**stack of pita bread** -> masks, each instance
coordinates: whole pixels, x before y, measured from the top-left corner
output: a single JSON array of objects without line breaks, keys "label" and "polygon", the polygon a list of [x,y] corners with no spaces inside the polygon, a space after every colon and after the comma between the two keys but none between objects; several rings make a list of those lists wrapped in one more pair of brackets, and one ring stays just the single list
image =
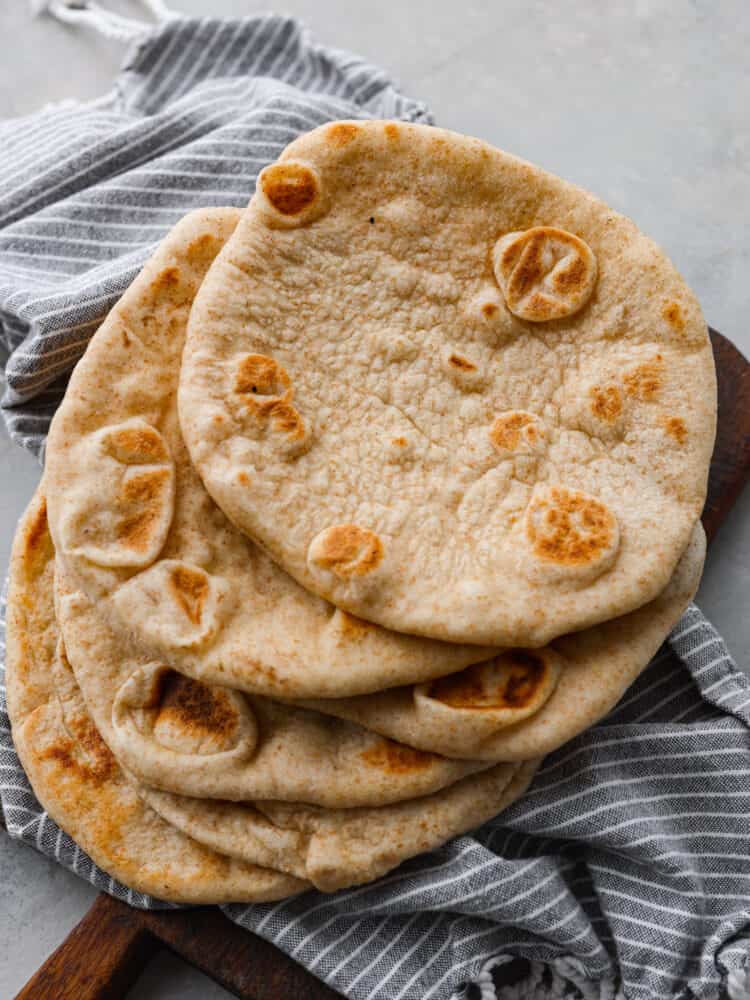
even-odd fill
[{"label": "stack of pita bread", "polygon": [[17,748],[40,802],[101,867],[130,887],[173,901],[259,901],[362,883],[490,819],[524,793],[541,758],[605,715],[651,659],[697,589],[706,547],[700,521],[715,430],[716,394],[712,352],[698,303],[668,260],[631,222],[562,180],[473,139],[430,127],[372,121],[333,123],[301,137],[261,173],[249,208],[195,211],[175,227],[97,332],[75,371],[49,436],[44,479],[16,535],[9,602],[8,698]]}]

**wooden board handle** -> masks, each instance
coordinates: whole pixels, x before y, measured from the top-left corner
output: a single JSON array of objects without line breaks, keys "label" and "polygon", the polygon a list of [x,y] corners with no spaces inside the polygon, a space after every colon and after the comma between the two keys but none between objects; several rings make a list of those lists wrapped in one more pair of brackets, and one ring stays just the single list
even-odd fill
[{"label": "wooden board handle", "polygon": [[718,405],[717,436],[710,469],[707,500],[702,519],[709,541],[713,538],[745,486],[750,476],[750,364],[736,347],[716,330],[709,328],[716,366],[718,390]]},{"label": "wooden board handle", "polygon": [[17,995],[17,1000],[122,1000],[160,945],[159,941],[142,925],[139,912],[108,896],[101,894],[81,921]]},{"label": "wooden board handle", "polygon": [[144,911],[139,915],[142,923],[167,947],[240,998],[255,1000],[341,1000],[341,995],[319,980],[275,946],[229,920],[217,906],[172,911]]}]

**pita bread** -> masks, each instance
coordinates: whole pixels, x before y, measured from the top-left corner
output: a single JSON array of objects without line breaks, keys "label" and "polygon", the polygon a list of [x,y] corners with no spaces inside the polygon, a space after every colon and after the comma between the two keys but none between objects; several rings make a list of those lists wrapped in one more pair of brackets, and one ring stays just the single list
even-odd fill
[{"label": "pita bread", "polygon": [[630,222],[584,191],[475,139],[420,125],[369,121],[331,123],[297,139],[260,175],[252,202],[199,292],[191,316],[179,395],[180,417],[187,446],[206,487],[224,512],[306,588],[361,618],[398,630],[458,642],[538,647],[557,637],[625,614],[654,599],[666,587],[703,506],[717,412],[712,350],[698,302],[663,253]]},{"label": "pita bread", "polygon": [[229,523],[207,495],[182,442],[176,414],[176,390],[188,312],[202,276],[237,222],[238,211],[223,209],[192,213],[174,229],[95,335],[73,375],[50,432],[46,455],[50,527],[59,556],[78,584],[117,633],[136,642],[152,656],[197,679],[265,695],[309,697],[355,694],[438,676],[485,658],[495,650],[453,645],[392,633],[353,618],[305,591]]},{"label": "pita bread", "polygon": [[[399,688],[356,698],[307,701],[306,706],[356,722],[382,734],[421,749],[452,756],[509,761],[545,756],[605,716],[649,663],[696,593],[705,559],[705,535],[699,522],[668,586],[655,600],[630,614],[553,641],[552,645],[536,650],[510,650],[489,661],[423,685]],[[557,672],[558,682],[541,707],[536,708],[536,693],[554,668]],[[524,720],[515,719],[512,712],[529,704],[531,710]]]},{"label": "pita bread", "polygon": [[45,500],[38,492],[19,526],[12,554],[7,623],[7,673],[8,705],[15,746],[35,793],[49,814],[89,855],[98,866],[130,888],[165,900],[187,903],[258,902],[282,898],[303,891],[309,885],[293,877],[223,855],[195,841],[159,817],[140,799],[97,733],[71,675],[60,658],[53,604],[53,548],[47,529]]},{"label": "pita bread", "polygon": [[67,656],[96,727],[118,762],[141,782],[175,793],[202,798],[238,800],[273,799],[310,803],[333,808],[377,806],[430,794],[461,778],[489,766],[488,762],[454,761],[399,744],[346,721],[191,679],[136,651],[113,633],[90,600],[72,585],[63,568],[56,571],[57,616]]},{"label": "pita bread", "polygon": [[[376,878],[408,857],[433,848],[492,817],[526,791],[539,761],[498,765],[429,796],[379,808],[331,809],[280,802],[236,803],[184,797],[142,786],[134,775],[121,771],[93,724],[59,641],[52,598],[54,549],[46,527],[45,501],[38,495],[26,515],[15,548],[9,609],[8,688],[14,738],[35,791],[54,819],[107,871],[127,885],[169,900],[194,902],[250,901],[285,897],[306,888],[306,874],[324,892]],[[213,724],[209,719],[204,737],[210,743]],[[212,739],[221,739],[224,730],[219,725]]]},{"label": "pita bread", "polygon": [[486,822],[518,799],[527,789],[540,762],[536,760],[516,764],[497,764],[483,773],[469,777],[432,796],[373,809],[331,810],[274,802],[258,802],[251,805],[183,798],[141,787],[141,793],[148,804],[173,825],[204,844],[240,859],[257,857],[257,842],[264,838],[269,859],[279,868],[310,880],[320,890],[328,892],[376,879],[403,861],[425,851],[436,849],[448,840]]}]

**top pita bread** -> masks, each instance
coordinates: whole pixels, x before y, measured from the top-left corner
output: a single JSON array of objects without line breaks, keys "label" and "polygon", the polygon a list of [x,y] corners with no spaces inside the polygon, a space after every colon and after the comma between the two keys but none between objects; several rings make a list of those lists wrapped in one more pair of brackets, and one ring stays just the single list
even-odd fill
[{"label": "top pita bread", "polygon": [[50,432],[45,458],[50,528],[59,558],[115,631],[188,676],[256,693],[290,697],[336,697],[440,676],[492,655],[493,650],[472,646],[458,646],[393,633],[359,621],[305,591],[232,525],[209,498],[186,453],[176,417],[176,389],[188,314],[199,282],[240,216],[234,209],[194,212],[177,225],[95,335],[73,375]]},{"label": "top pita bread", "polygon": [[396,630],[460,642],[532,646],[628,612],[654,598],[666,586],[702,509],[715,425],[715,374],[707,331],[698,303],[666,257],[633,224],[587,193],[479,141],[429,127],[382,122],[339,122],[303,135],[259,175],[256,195],[195,299],[178,397],[185,441],[207,488],[225,513],[304,586],[348,611]]}]

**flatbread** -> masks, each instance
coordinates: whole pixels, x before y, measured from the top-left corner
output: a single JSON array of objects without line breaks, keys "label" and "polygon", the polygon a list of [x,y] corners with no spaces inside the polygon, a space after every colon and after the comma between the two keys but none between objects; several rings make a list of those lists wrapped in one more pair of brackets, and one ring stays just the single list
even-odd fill
[{"label": "flatbread", "polygon": [[189,307],[207,268],[237,222],[237,210],[219,209],[192,213],[174,229],[96,333],[72,377],[49,434],[46,457],[50,527],[59,557],[114,630],[187,676],[252,692],[283,697],[343,696],[440,676],[491,655],[493,649],[453,645],[396,634],[362,622],[306,592],[231,524],[210,499],[189,460],[178,426],[175,395]]},{"label": "flatbread", "polygon": [[[705,556],[705,534],[699,522],[669,584],[655,600],[630,614],[553,641],[549,646],[534,650],[510,650],[489,661],[423,685],[402,687],[379,693],[347,699],[328,699],[303,702],[309,707],[359,723],[379,733],[421,749],[451,756],[503,761],[515,761],[548,754],[606,716],[649,663],[694,596],[699,584]],[[544,685],[553,669],[557,671],[557,683],[541,707],[536,707],[538,687]],[[531,710],[523,720],[513,716],[528,706]]]},{"label": "flatbread", "polygon": [[289,875],[232,858],[200,844],[158,816],[138,796],[97,733],[73,679],[60,657],[53,602],[53,549],[46,522],[46,507],[42,493],[36,494],[19,526],[13,550],[8,601],[6,674],[9,712],[15,746],[36,795],[53,820],[81,846],[98,866],[130,888],[169,901],[187,903],[259,902],[282,898],[303,891],[309,884]]},{"label": "flatbread", "polygon": [[488,762],[455,761],[393,742],[350,722],[188,678],[139,652],[112,632],[91,601],[74,586],[60,565],[56,572],[57,616],[69,662],[96,727],[118,762],[141,782],[175,793],[202,798],[238,800],[271,799],[308,803],[334,808],[383,805],[434,793],[466,775],[488,768]]},{"label": "flatbread", "polygon": [[432,796],[377,809],[329,810],[301,807],[290,803],[260,802],[250,805],[188,799],[141,787],[145,801],[171,824],[203,843],[240,859],[258,857],[259,842],[263,841],[269,863],[309,880],[321,891],[330,892],[376,879],[410,857],[440,847],[447,841],[485,823],[521,797],[530,784],[540,763],[539,759],[518,764],[497,764],[489,770],[469,777]]},{"label": "flatbread", "polygon": [[715,373],[709,338],[698,302],[664,254],[631,223],[588,193],[477,140],[426,126],[371,121],[331,123],[297,139],[258,178],[256,194],[197,296],[189,327],[179,398],[181,426],[195,466],[218,506],[302,585],[347,611],[390,628],[452,641],[529,647],[625,614],[655,598],[666,587],[703,506],[716,417]]},{"label": "flatbread", "polygon": [[[36,793],[53,818],[108,872],[132,888],[176,901],[197,902],[251,901],[278,898],[304,890],[308,880],[326,892],[375,878],[407,858],[433,848],[491,818],[526,791],[539,761],[496,765],[432,795],[379,808],[331,809],[274,801],[239,803],[185,797],[147,787],[119,768],[89,716],[60,641],[52,602],[54,549],[47,530],[45,502],[40,493],[32,503],[19,531],[14,551],[9,608],[8,692],[14,739]],[[224,728],[209,717],[203,735],[208,744],[221,738]]]}]

